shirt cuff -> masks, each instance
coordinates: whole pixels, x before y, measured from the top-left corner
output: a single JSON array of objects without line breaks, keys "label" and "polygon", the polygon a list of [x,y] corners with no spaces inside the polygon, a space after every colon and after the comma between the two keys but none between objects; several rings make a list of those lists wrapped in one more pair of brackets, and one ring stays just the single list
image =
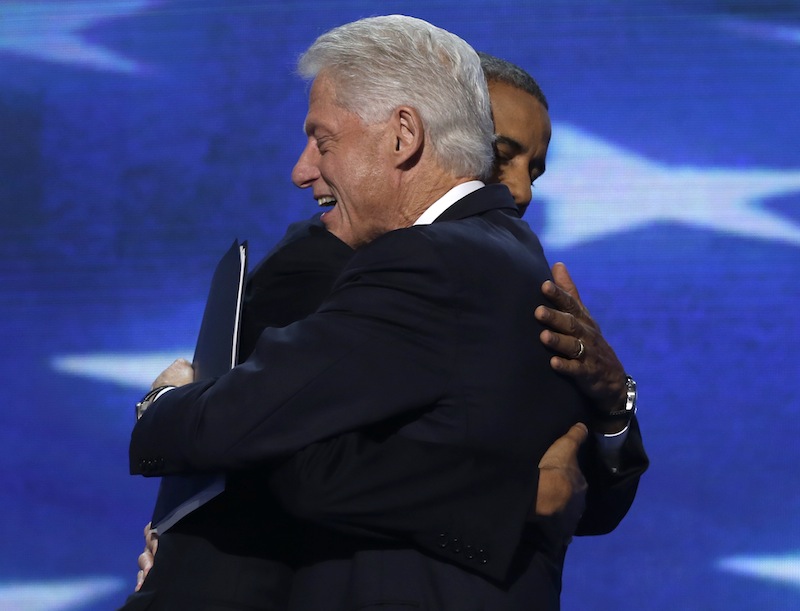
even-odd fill
[{"label": "shirt cuff", "polygon": [[630,423],[622,431],[609,434],[595,433],[595,438],[597,442],[600,456],[603,461],[612,473],[617,473],[619,469],[619,457],[620,451],[626,440],[630,429]]}]

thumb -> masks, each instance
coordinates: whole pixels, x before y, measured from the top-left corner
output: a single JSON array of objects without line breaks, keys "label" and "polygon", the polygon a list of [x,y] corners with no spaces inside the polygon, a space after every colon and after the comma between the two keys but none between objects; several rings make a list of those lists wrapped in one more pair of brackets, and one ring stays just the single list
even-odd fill
[{"label": "thumb", "polygon": [[570,428],[568,432],[558,439],[546,450],[539,463],[539,468],[563,468],[572,460],[576,459],[578,449],[588,436],[588,430],[585,424],[581,423],[577,423]]},{"label": "thumb", "polygon": [[588,430],[587,426],[583,423],[579,422],[572,426],[569,430],[564,436],[568,438],[575,442],[579,446],[583,444],[586,440],[588,436]]}]

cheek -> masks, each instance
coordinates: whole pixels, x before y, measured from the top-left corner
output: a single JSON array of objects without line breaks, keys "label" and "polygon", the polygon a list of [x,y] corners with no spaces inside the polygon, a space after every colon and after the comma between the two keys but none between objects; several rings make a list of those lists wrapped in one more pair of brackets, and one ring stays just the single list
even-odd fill
[{"label": "cheek", "polygon": [[380,202],[386,197],[382,190],[386,182],[381,174],[376,169],[376,165],[363,158],[357,159],[351,159],[336,168],[336,179],[329,182],[333,187],[338,196],[340,205],[347,218],[361,222],[366,221],[380,213]]},{"label": "cheek", "polygon": [[382,170],[382,166],[373,158],[364,157],[360,163],[353,182],[358,188],[357,194],[362,201],[375,203],[383,198],[391,196],[386,192],[390,181],[388,176]]}]

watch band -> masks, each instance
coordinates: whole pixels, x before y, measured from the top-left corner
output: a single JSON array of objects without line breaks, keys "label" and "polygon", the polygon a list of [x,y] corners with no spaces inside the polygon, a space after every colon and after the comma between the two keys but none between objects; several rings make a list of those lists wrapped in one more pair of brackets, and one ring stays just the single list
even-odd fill
[{"label": "watch band", "polygon": [[631,421],[637,410],[637,385],[631,376],[626,375],[625,383],[626,389],[626,398],[624,407],[620,410],[602,413],[596,416],[601,420],[616,420],[624,417]]},{"label": "watch band", "polygon": [[136,419],[139,420],[152,403],[164,393],[169,390],[176,388],[174,385],[163,385],[150,390],[135,406],[135,411]]}]

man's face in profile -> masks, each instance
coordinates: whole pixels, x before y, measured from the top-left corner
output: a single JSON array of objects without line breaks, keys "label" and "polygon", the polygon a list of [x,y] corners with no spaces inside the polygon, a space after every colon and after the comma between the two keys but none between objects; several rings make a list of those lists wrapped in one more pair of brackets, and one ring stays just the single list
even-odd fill
[{"label": "man's face in profile", "polygon": [[489,81],[488,86],[490,95],[496,135],[496,158],[491,182],[499,182],[508,186],[521,213],[525,212],[532,199],[532,183],[545,172],[545,162],[551,135],[551,124],[548,112],[539,100],[530,94],[506,83],[495,81]]},{"label": "man's face in profile", "polygon": [[321,73],[315,80],[310,91],[308,111],[305,122],[307,143],[292,172],[292,180],[299,188],[312,188],[314,197],[320,205],[329,208],[321,217],[328,230],[354,249],[361,246],[383,233],[391,222],[392,207],[385,204],[392,200],[385,191],[390,182],[387,172],[391,165],[385,153],[391,149],[392,138],[387,136],[387,125],[382,123],[366,124],[355,114],[347,110],[337,103],[335,82]]}]

